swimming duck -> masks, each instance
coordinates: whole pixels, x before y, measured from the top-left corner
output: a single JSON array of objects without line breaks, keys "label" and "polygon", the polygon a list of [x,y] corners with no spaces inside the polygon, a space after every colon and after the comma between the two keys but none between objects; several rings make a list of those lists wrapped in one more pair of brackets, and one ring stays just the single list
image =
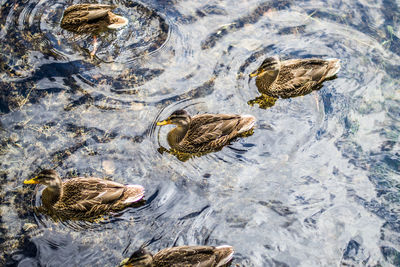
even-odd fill
[{"label": "swimming duck", "polygon": [[250,74],[250,77],[256,77],[256,85],[260,93],[261,93],[274,98],[288,98],[307,94],[314,90],[319,89],[323,81],[334,76],[340,69],[340,60],[335,58],[327,59],[326,60],[313,58],[309,59],[295,59],[282,61],[281,62],[277,56],[266,58],[257,70]]},{"label": "swimming duck", "polygon": [[116,8],[116,5],[94,4],[78,4],[68,7],[64,12],[63,17],[61,21],[61,27],[66,30],[76,33],[81,34],[93,34],[93,51],[89,53],[92,59],[97,50],[97,41],[96,34],[97,34],[108,29],[117,29],[127,25],[128,19],[124,17],[115,14],[110,11]]},{"label": "swimming duck", "polygon": [[128,19],[110,12],[117,7],[115,5],[95,4],[77,4],[68,7],[64,12],[63,17],[61,23],[61,27],[69,31],[81,34],[86,33],[96,34],[102,31],[109,29],[117,29],[124,26],[128,23]]},{"label": "swimming duck", "polygon": [[142,199],[144,195],[144,188],[139,185],[125,185],[103,179],[91,177],[80,177],[67,180],[63,182],[55,170],[42,170],[37,176],[29,180],[25,180],[23,184],[42,184],[48,186],[43,190],[42,197],[42,201],[44,208],[64,217],[73,219],[88,218],[100,215],[108,211],[115,211],[123,209]]},{"label": "swimming duck", "polygon": [[234,138],[244,134],[252,129],[256,121],[255,117],[248,115],[220,114],[206,114],[196,115],[192,117],[184,110],[176,110],[165,120],[157,123],[158,126],[173,124],[177,126],[168,133],[167,140],[172,149],[186,153],[193,153],[211,151],[216,150],[221,148]]},{"label": "swimming duck", "polygon": [[121,264],[121,266],[128,267],[162,267],[166,266],[183,267],[199,266],[204,267],[217,267],[227,265],[231,260],[234,253],[233,247],[225,245],[216,247],[210,246],[183,246],[167,248],[160,251],[153,256],[153,255],[142,248],[134,252],[129,259],[124,260]]}]

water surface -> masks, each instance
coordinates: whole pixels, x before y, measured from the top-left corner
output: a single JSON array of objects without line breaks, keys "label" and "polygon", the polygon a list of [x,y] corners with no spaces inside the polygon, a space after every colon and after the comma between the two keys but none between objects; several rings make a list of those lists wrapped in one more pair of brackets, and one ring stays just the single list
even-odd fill
[{"label": "water surface", "polygon": [[[99,48],[93,61],[88,54],[93,49],[92,36],[77,36],[62,30],[59,25],[64,8],[79,1],[40,0],[18,1],[4,0],[0,5],[0,134],[1,140],[0,231],[1,265],[14,266],[114,266],[143,244],[148,242],[151,252],[173,245],[233,245],[236,251],[233,263],[242,266],[335,266],[339,265],[400,266],[400,226],[399,195],[400,151],[399,30],[399,3],[391,0],[373,1],[258,1],[101,1],[118,5],[116,12],[129,18],[129,26],[116,32],[107,32],[98,36]],[[40,189],[21,184],[41,168],[54,168],[63,176],[91,175],[111,179],[118,182],[140,184],[146,188],[146,204],[104,218],[99,223],[79,222],[56,222],[33,210],[40,201]],[[211,113],[238,113],[254,115],[258,120],[254,135],[237,140],[220,151],[182,162],[173,155],[158,152],[160,147],[168,147],[165,137],[170,127],[155,127],[155,122],[184,107],[190,114]],[[341,59],[342,68],[336,79],[325,82],[321,90],[302,97],[278,100],[272,108],[264,109],[246,103],[259,95],[253,80],[249,81],[248,74],[256,69],[264,58],[276,54],[283,59],[316,57]]]}]

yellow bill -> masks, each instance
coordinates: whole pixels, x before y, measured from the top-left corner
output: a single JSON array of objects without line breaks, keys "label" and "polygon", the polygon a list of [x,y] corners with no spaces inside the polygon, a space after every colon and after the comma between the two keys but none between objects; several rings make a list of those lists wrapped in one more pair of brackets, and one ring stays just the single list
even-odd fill
[{"label": "yellow bill", "polygon": [[169,119],[163,121],[157,122],[157,126],[161,126],[171,124],[171,120]]},{"label": "yellow bill", "polygon": [[252,72],[251,74],[248,75],[251,77],[256,77],[258,75],[258,71],[254,71],[256,72]]},{"label": "yellow bill", "polygon": [[130,267],[133,265],[129,263],[128,264],[129,258],[125,258],[120,264],[119,266],[122,267]]},{"label": "yellow bill", "polygon": [[25,180],[24,183],[25,184],[39,184],[39,182],[34,179],[36,178],[33,178],[29,180]]}]

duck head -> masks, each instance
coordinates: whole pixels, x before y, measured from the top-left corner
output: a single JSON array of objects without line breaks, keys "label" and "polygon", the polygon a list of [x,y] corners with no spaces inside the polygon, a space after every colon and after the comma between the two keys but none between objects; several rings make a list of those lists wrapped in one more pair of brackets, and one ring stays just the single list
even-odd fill
[{"label": "duck head", "polygon": [[257,70],[253,72],[248,76],[253,77],[261,77],[265,75],[267,75],[271,77],[276,76],[277,76],[280,70],[281,64],[279,59],[278,56],[272,56],[274,57],[269,57],[265,59]]},{"label": "duck head", "polygon": [[62,181],[56,171],[52,170],[42,170],[37,176],[29,180],[25,180],[23,184],[42,184],[48,186],[46,187],[55,188],[60,188],[62,183]]},{"label": "duck head", "polygon": [[157,125],[160,126],[164,125],[173,124],[178,126],[182,126],[184,127],[190,124],[191,120],[191,118],[189,114],[184,110],[175,110],[166,120],[158,122],[157,121]]}]

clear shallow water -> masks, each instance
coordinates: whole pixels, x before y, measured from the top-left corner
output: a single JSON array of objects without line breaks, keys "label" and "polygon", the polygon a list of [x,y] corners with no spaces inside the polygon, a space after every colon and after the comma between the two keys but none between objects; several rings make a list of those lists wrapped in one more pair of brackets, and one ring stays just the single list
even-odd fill
[{"label": "clear shallow water", "polygon": [[[1,173],[0,198],[1,264],[27,266],[86,265],[115,266],[143,243],[150,242],[149,249],[153,252],[168,246],[188,244],[233,245],[236,251],[233,263],[242,266],[265,266],[400,265],[399,174],[400,170],[399,47],[398,28],[399,4],[394,1],[295,1],[149,1],[145,2],[115,1],[117,11],[130,19],[130,26],[120,31],[99,36],[99,48],[94,61],[90,61],[91,36],[76,36],[61,30],[58,24],[64,7],[77,1],[32,1],[3,1],[0,5],[0,89]],[[84,222],[56,222],[33,211],[39,202],[41,188],[23,186],[22,182],[40,168],[56,168],[62,176],[89,175],[109,178],[119,182],[141,184],[146,188],[146,204],[140,207],[130,208],[95,224]],[[168,147],[165,137],[170,127],[156,128],[153,124],[179,108],[185,108],[191,113],[246,113],[258,117],[257,127],[252,136],[238,140],[218,152],[180,162],[175,156],[158,152],[159,146]],[[257,68],[265,56],[277,54],[283,59],[314,57],[341,58],[342,68],[335,80],[327,81],[321,90],[303,97],[280,100],[269,110],[247,105],[247,101],[259,96],[253,80],[249,81],[248,74]]]}]

